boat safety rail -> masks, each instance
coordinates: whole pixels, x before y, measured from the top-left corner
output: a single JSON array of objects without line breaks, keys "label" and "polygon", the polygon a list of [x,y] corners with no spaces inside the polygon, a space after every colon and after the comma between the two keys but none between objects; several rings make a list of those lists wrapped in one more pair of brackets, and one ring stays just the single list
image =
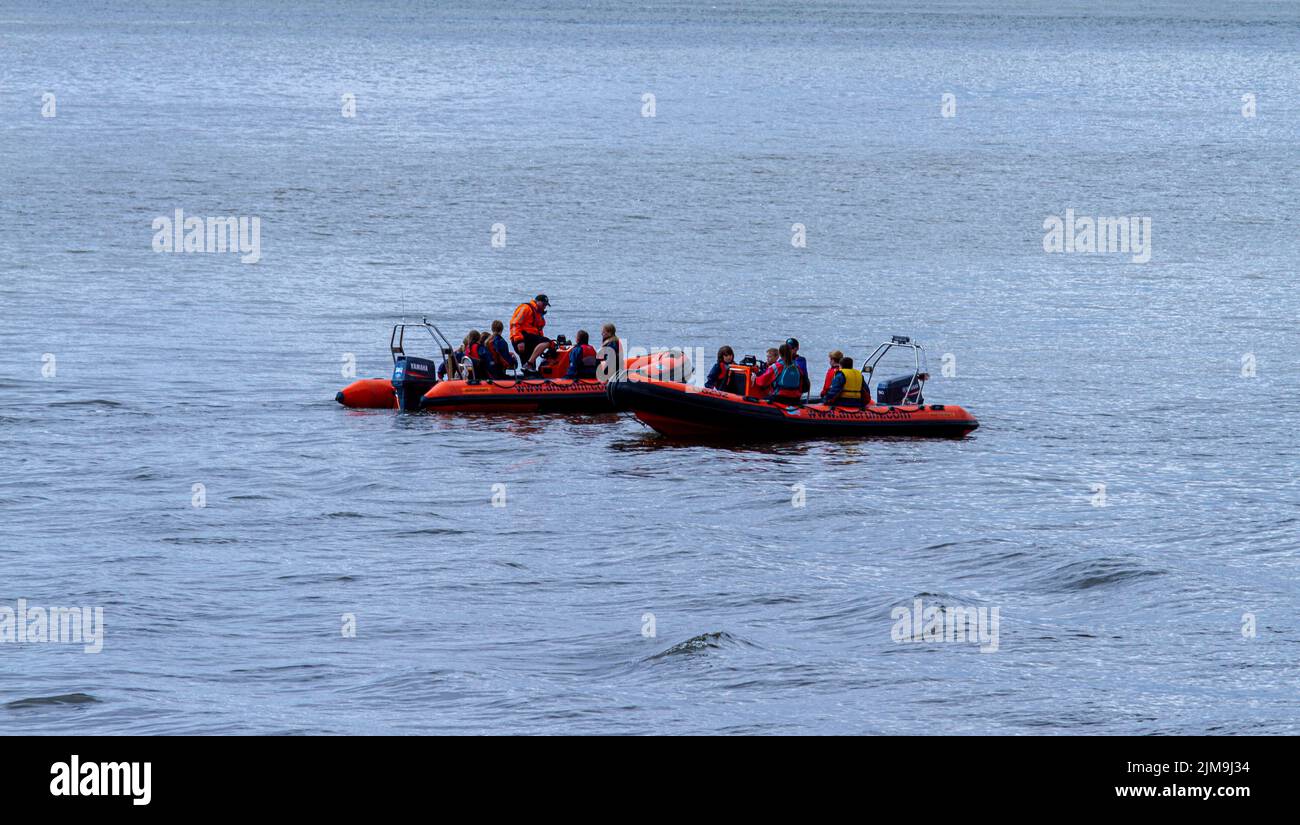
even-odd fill
[{"label": "boat safety rail", "polygon": [[427,331],[436,348],[448,359],[454,354],[454,350],[447,339],[436,326],[425,318],[419,323],[409,323],[403,322],[394,325],[390,336],[390,353],[395,364],[400,357],[405,357],[405,336],[407,328],[422,328]]},{"label": "boat safety rail", "polygon": [[881,360],[893,349],[911,350],[913,358],[913,372],[906,389],[901,396],[903,402],[912,397],[913,391],[920,397],[926,381],[929,377],[928,366],[925,361],[924,346],[907,336],[893,335],[890,341],[880,343],[864,362],[861,371],[863,373],[866,392],[870,395],[870,383]]}]

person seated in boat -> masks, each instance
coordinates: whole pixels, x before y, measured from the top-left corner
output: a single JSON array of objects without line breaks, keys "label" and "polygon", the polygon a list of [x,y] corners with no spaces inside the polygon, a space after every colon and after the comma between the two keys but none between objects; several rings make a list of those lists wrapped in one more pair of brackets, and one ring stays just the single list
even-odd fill
[{"label": "person seated in boat", "polygon": [[773,369],[777,370],[772,385],[772,390],[768,400],[790,405],[802,405],[806,375],[799,367],[795,359],[794,350],[787,344],[783,344],[779,349],[779,362]]},{"label": "person seated in boat", "polygon": [[862,371],[853,368],[855,363],[851,357],[845,356],[841,359],[840,367],[833,377],[827,392],[823,394],[822,403],[829,407],[842,407],[861,408],[865,407],[867,393],[865,380]]},{"label": "person seated in boat", "polygon": [[766,360],[764,364],[758,368],[758,373],[754,380],[755,387],[761,390],[766,390],[770,388],[775,378],[778,371],[776,367],[779,362],[779,350],[776,348],[769,348],[766,352]]},{"label": "person seated in boat", "polygon": [[545,315],[549,305],[549,298],[544,294],[538,294],[534,300],[521,304],[515,309],[510,322],[510,339],[525,368],[535,372],[537,361],[545,352],[553,347],[553,342],[544,335]]},{"label": "person seated in boat", "polygon": [[718,350],[716,363],[711,368],[706,379],[705,387],[709,389],[728,391],[730,368],[735,360],[733,347],[725,345]]},{"label": "person seated in boat", "polygon": [[[447,379],[448,375],[449,364],[454,365],[459,364],[463,357],[463,349],[458,349],[452,353],[450,361],[446,360],[442,361],[438,366],[437,375],[440,380]],[[453,379],[457,371],[453,365],[451,371]]]},{"label": "person seated in boat", "polygon": [[799,346],[798,339],[791,337],[786,340],[786,345],[790,348],[793,355],[794,362],[799,369],[802,377],[802,393],[809,393],[811,386],[808,367],[806,360],[798,354]]},{"label": "person seated in boat", "polygon": [[491,333],[486,341],[486,345],[490,359],[487,364],[489,376],[493,378],[506,378],[509,370],[516,368],[518,362],[507,341],[503,335],[504,325],[501,320],[494,320],[491,324]]},{"label": "person seated in boat", "polygon": [[462,365],[466,357],[466,351],[469,345],[469,335],[465,336],[461,346],[452,353],[450,361],[445,360],[438,366],[438,379],[454,379],[462,377]]},{"label": "person seated in boat", "polygon": [[576,333],[574,345],[569,353],[569,366],[565,377],[570,380],[595,378],[597,367],[597,351],[589,343],[589,333],[585,330],[580,330]]},{"label": "person seated in boat", "polygon": [[605,323],[602,328],[602,335],[601,346],[597,355],[597,375],[604,381],[611,380],[622,368],[621,345],[617,337],[616,326],[612,323]]},{"label": "person seated in boat", "polygon": [[472,329],[466,338],[462,353],[463,361],[467,368],[467,379],[474,382],[489,375],[487,362],[490,357],[483,341],[483,333]]},{"label": "person seated in boat", "polygon": [[825,375],[823,386],[821,390],[820,397],[824,399],[826,398],[835,375],[841,369],[841,361],[844,357],[842,351],[838,350],[833,350],[828,355],[830,365]]}]

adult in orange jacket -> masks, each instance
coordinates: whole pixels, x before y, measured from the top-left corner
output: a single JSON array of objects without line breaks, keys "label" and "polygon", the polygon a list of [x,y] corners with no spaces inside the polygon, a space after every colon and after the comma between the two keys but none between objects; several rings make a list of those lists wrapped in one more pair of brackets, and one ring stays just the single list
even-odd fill
[{"label": "adult in orange jacket", "polygon": [[549,298],[544,294],[538,294],[534,300],[519,305],[513,313],[510,323],[510,339],[521,359],[529,369],[535,369],[537,359],[553,345],[552,341],[544,336],[545,314],[549,304]]}]

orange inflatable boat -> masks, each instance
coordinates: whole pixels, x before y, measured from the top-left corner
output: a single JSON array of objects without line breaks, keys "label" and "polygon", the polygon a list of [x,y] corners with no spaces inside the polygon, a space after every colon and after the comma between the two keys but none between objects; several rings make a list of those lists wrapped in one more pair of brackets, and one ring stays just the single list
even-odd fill
[{"label": "orange inflatable boat", "polygon": [[358,379],[336,394],[336,401],[346,407],[368,409],[396,409],[399,404],[390,378]]},{"label": "orange inflatable boat", "polygon": [[[372,409],[397,409],[408,412],[427,410],[458,412],[611,412],[614,408],[601,379],[566,379],[572,346],[558,346],[554,357],[544,362],[537,377],[513,377],[502,379],[480,379],[462,377],[451,347],[431,323],[397,324],[389,341],[395,365],[392,377],[357,380],[336,394],[336,400],[346,407]],[[646,378],[690,380],[692,368],[689,357],[677,349],[629,358],[624,365],[624,372]],[[404,350],[405,327],[425,327],[443,352],[443,367],[428,359],[407,355]],[[445,377],[448,363],[454,378]]]},{"label": "orange inflatable boat", "polygon": [[865,392],[870,394],[870,380],[884,355],[894,348],[911,349],[916,357],[913,374],[880,380],[876,400],[856,407],[830,406],[819,403],[796,404],[768,401],[754,383],[760,371],[755,364],[732,365],[724,388],[708,389],[677,381],[656,380],[648,376],[629,373],[608,384],[607,391],[617,409],[631,411],[638,420],[666,436],[684,439],[785,439],[879,435],[960,437],[979,427],[975,417],[959,406],[926,404],[921,393],[928,375],[920,366],[920,346],[897,335],[892,341],[881,345],[867,360],[862,371],[866,377]]},{"label": "orange inflatable boat", "polygon": [[[605,390],[605,383],[597,379],[567,379],[559,377],[567,371],[569,350],[560,350],[555,361],[542,367],[540,378],[489,379],[480,381],[460,379],[435,381],[418,401],[418,409],[455,412],[611,412],[615,409]],[[689,361],[684,354],[675,350],[627,359],[625,372],[646,378],[689,377]],[[406,397],[405,410],[414,409],[410,393],[404,390],[404,378],[395,377],[393,383],[399,402]],[[398,369],[411,369],[408,362],[399,362]]]}]

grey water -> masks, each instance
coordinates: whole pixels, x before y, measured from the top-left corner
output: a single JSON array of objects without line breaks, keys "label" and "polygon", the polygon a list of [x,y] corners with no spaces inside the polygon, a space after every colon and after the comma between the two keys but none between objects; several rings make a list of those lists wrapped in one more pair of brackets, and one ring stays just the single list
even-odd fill
[{"label": "grey water", "polygon": [[[0,643],[0,733],[1012,733],[1297,733],[1300,492],[1297,488],[1300,123],[1300,5],[1281,2],[721,2],[387,3],[125,2],[69,4],[8,0],[0,9],[0,607],[102,607],[103,647],[11,639]],[[930,401],[964,405],[982,424],[965,440],[845,440],[726,445],[669,443],[627,416],[408,416],[336,405],[352,358],[361,377],[388,375],[390,325],[427,316],[458,340],[542,291],[553,299],[547,329],[569,334],[613,321],[630,344],[757,354],[794,334],[819,378],[831,348],[857,356],[894,333],[927,345]],[[1149,218],[1151,257],[1044,251],[1045,219],[1075,215]],[[155,217],[257,216],[261,256],[154,251]],[[897,641],[896,614],[922,605],[998,609],[997,650],[967,641]]]}]

